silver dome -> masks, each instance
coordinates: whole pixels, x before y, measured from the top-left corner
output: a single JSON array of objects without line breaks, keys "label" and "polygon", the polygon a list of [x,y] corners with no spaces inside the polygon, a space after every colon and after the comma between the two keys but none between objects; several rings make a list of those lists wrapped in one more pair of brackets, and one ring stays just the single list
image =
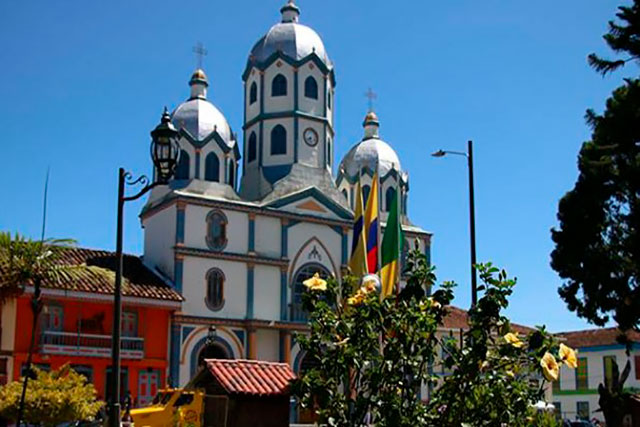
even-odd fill
[{"label": "silver dome", "polygon": [[368,138],[354,145],[345,156],[340,164],[339,170],[351,177],[356,177],[364,167],[372,171],[376,170],[378,164],[379,176],[383,177],[393,169],[401,173],[401,165],[398,156],[393,148],[386,142],[378,138]]},{"label": "silver dome", "polygon": [[231,145],[232,133],[229,125],[223,114],[212,104],[207,100],[196,98],[187,101],[178,106],[172,115],[172,123],[178,128],[182,127],[186,130],[195,138],[199,140],[204,140],[215,129],[226,143]]},{"label": "silver dome", "polygon": [[255,44],[251,51],[250,60],[259,62],[263,62],[276,52],[280,51],[285,55],[295,60],[300,60],[315,52],[318,57],[323,61],[326,66],[330,68],[331,64],[320,36],[312,29],[304,25],[298,23],[299,9],[291,1],[281,9],[283,17],[282,22],[276,24]]},{"label": "silver dome", "polygon": [[189,132],[192,136],[198,140],[203,140],[215,130],[230,148],[233,144],[233,137],[231,129],[224,115],[210,102],[206,98],[208,83],[207,77],[203,70],[197,69],[193,74],[189,83],[191,87],[191,97],[185,102],[178,106],[172,115],[172,123],[178,128],[183,128]]},{"label": "silver dome", "polygon": [[357,177],[364,168],[374,171],[377,169],[379,173],[379,177],[384,177],[394,168],[406,182],[407,177],[406,173],[402,172],[400,161],[398,156],[394,149],[387,143],[380,139],[378,132],[379,122],[377,115],[373,111],[369,111],[366,116],[363,123],[365,134],[363,140],[354,145],[345,156],[340,164],[339,171],[352,179]]}]

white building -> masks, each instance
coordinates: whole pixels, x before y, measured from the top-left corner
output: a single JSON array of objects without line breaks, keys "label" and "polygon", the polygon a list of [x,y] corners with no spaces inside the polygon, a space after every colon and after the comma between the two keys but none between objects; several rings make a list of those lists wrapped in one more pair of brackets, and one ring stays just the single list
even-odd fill
[{"label": "white building", "polygon": [[363,139],[357,142],[341,162],[336,177],[332,176],[335,134],[334,117],[336,82],[333,65],[321,39],[315,31],[299,23],[299,8],[291,1],[281,8],[282,18],[252,48],[242,77],[245,89],[242,149],[223,114],[207,98],[208,80],[204,70],[197,69],[189,81],[191,89],[189,98],[172,112],[172,121],[180,131],[181,157],[176,176],[169,185],[155,188],[141,214],[145,235],[144,261],[174,283],[185,299],[180,312],[174,317],[171,335],[170,376],[174,384],[183,384],[192,377],[204,355],[208,328],[212,324],[217,327],[216,345],[206,356],[224,358],[246,358],[288,362],[298,372],[304,357],[292,338],[292,332],[306,330],[306,315],[300,308],[302,281],[314,274],[341,276],[350,255],[354,187],[359,176],[368,185],[377,167],[381,176],[381,207],[384,212],[398,187],[401,193],[405,243],[417,241],[421,250],[430,254],[430,234],[410,223],[407,217],[408,176],[391,146],[379,138],[379,119],[370,111],[365,118]]},{"label": "white building", "polygon": [[552,399],[554,405],[564,418],[572,419],[579,418],[605,420],[601,412],[596,412],[599,407],[599,400],[598,388],[599,384],[609,385],[613,377],[613,360],[618,366],[621,373],[626,363],[630,362],[631,370],[624,387],[636,391],[640,391],[640,334],[633,332],[628,335],[632,342],[632,351],[628,357],[625,351],[625,346],[617,342],[616,338],[619,334],[619,330],[612,328],[586,330],[556,334],[559,339],[569,346],[578,350],[578,369],[570,369],[565,366],[561,367],[559,380],[553,384]]}]

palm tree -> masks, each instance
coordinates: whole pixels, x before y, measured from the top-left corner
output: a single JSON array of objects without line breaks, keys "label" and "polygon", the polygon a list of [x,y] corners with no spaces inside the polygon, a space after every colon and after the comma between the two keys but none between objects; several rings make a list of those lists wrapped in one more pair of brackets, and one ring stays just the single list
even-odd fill
[{"label": "palm tree", "polygon": [[73,283],[74,279],[89,272],[97,277],[113,277],[113,273],[100,267],[83,265],[65,265],[62,261],[64,252],[74,245],[76,241],[69,239],[46,239],[35,241],[17,233],[12,237],[11,232],[0,232],[0,311],[4,302],[23,293],[26,286],[32,286],[34,290],[31,305],[33,316],[33,321],[21,399],[17,423],[19,427],[22,420],[27,386],[31,371],[32,356],[34,347],[38,317],[42,308],[41,297],[41,287],[43,283],[50,284]]}]

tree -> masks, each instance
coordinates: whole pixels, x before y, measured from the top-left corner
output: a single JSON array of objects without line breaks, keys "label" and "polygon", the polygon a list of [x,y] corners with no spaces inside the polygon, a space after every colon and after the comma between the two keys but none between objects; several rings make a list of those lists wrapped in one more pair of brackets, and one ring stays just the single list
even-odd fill
[{"label": "tree", "polygon": [[[49,426],[55,426],[64,422],[92,420],[101,408],[104,403],[96,400],[97,393],[93,385],[88,383],[86,378],[82,375],[77,373],[66,364],[58,369],[51,372],[46,372],[34,367],[36,378],[31,381],[31,385],[26,395],[24,421],[30,424]],[[21,382],[13,382],[0,388],[0,415],[9,420],[16,420],[18,416],[22,387]]]},{"label": "tree", "polygon": [[75,242],[69,239],[45,239],[35,242],[16,233],[13,238],[9,232],[0,232],[0,308],[7,299],[21,294],[26,286],[33,286],[34,290],[31,307],[33,314],[33,320],[30,343],[26,365],[27,371],[22,386],[22,397],[17,419],[19,425],[22,417],[28,381],[32,375],[30,371],[39,313],[42,307],[40,296],[42,284],[46,283],[50,284],[71,282],[80,275],[91,274],[97,277],[114,277],[112,272],[96,266],[76,265],[66,265],[61,262],[65,251]]},{"label": "tree", "polygon": [[[558,211],[559,226],[551,231],[555,247],[551,255],[551,265],[565,281],[558,291],[570,310],[598,326],[605,326],[612,317],[621,332],[619,340],[626,343],[629,355],[629,343],[625,332],[640,328],[640,79],[625,79],[625,84],[615,90],[606,103],[606,108],[602,116],[589,109],[585,117],[592,130],[591,140],[583,143],[578,159],[579,176],[575,185],[560,201]],[[620,6],[617,15],[620,22],[609,21],[609,32],[603,37],[611,49],[624,57],[611,60],[592,54],[588,56],[588,63],[597,71],[603,75],[623,67],[627,62],[640,62],[640,0],[634,0],[633,6]],[[622,416],[629,404],[630,394],[623,386],[631,366],[628,360],[623,373],[618,378],[618,365],[614,362],[614,384],[608,388],[601,384],[598,389],[600,406],[608,425],[620,425]]]},{"label": "tree", "polygon": [[[542,328],[532,332],[526,337],[517,335],[501,312],[506,307],[515,282],[490,264],[477,266],[484,284],[478,289],[485,292],[469,315],[469,329],[460,337],[443,335],[441,328],[453,295],[453,283],[444,283],[429,297],[427,291],[435,282],[435,276],[424,255],[417,250],[410,253],[407,268],[408,278],[406,286],[400,294],[381,299],[376,283],[365,278],[361,284],[348,275],[341,283],[331,278],[326,282],[318,278],[304,282],[308,289],[303,295],[303,306],[310,314],[310,334],[296,337],[312,368],[302,374],[292,387],[303,408],[314,408],[320,424],[332,426],[446,426],[529,426],[536,413],[532,405],[541,399],[546,381],[557,379],[559,363],[576,364],[575,352],[558,344]],[[426,403],[418,397],[423,383],[431,390]],[[436,375],[444,366],[451,374],[443,377]]]},{"label": "tree", "polygon": [[604,59],[593,53],[588,56],[588,63],[596,70],[604,75],[622,67],[628,62],[640,60],[640,40],[639,36],[640,26],[640,1],[634,0],[633,6],[621,6],[616,16],[623,23],[618,23],[614,21],[609,21],[609,32],[603,36],[604,40],[613,51],[617,53],[625,53],[627,56],[623,58],[614,60]]},{"label": "tree", "polygon": [[[604,326],[612,316],[622,331],[639,328],[640,316],[640,127],[640,80],[627,78],[624,85],[614,91],[612,97],[607,100],[605,113],[600,115],[589,109],[586,115],[587,122],[593,129],[591,140],[583,143],[578,160],[579,175],[575,187],[560,200],[558,211],[559,226],[551,231],[555,247],[551,255],[551,265],[565,281],[558,291],[570,309],[597,326]],[[588,62],[598,71],[605,74],[621,67],[626,63],[640,58],[640,0],[635,0],[632,7],[620,7],[617,15],[623,23],[609,22],[609,33],[603,37],[616,53],[625,53],[627,57],[616,60],[603,59],[592,53]]]}]

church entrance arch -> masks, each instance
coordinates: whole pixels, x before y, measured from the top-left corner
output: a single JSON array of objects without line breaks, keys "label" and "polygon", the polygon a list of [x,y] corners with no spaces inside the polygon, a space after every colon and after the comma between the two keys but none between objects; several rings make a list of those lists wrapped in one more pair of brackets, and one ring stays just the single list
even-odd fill
[{"label": "church entrance arch", "polygon": [[197,359],[199,367],[204,365],[204,359],[229,359],[230,356],[225,348],[221,344],[215,343],[209,346],[205,346],[200,352]]},{"label": "church entrance arch", "polygon": [[302,309],[302,296],[306,289],[303,282],[318,273],[321,278],[326,279],[329,277],[330,273],[328,269],[319,263],[308,263],[299,268],[293,277],[292,286],[292,296],[291,305],[290,320],[300,322],[306,322],[308,318],[308,313]]}]

